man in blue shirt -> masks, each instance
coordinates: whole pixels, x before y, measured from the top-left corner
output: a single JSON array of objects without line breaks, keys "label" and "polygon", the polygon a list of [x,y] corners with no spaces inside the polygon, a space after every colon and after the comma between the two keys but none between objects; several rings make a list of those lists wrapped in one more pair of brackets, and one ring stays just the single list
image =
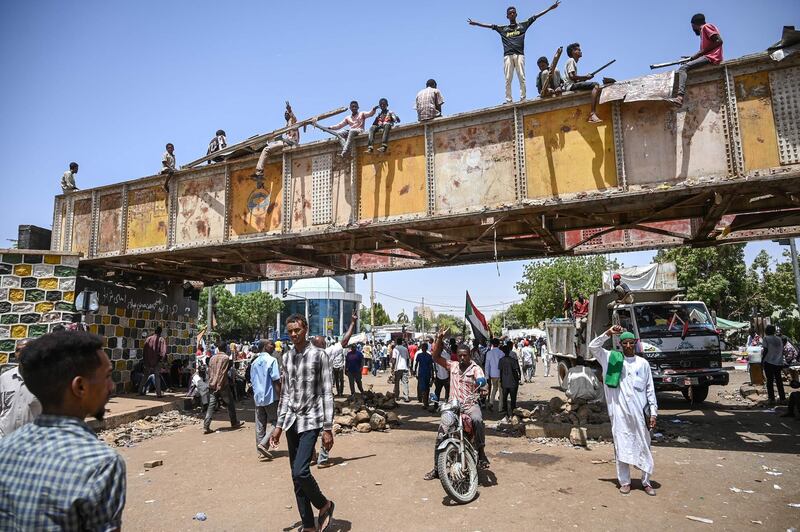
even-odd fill
[{"label": "man in blue shirt", "polygon": [[361,394],[365,393],[364,392],[362,384],[362,370],[364,362],[364,357],[356,344],[350,344],[350,350],[346,356],[345,367],[348,378],[349,386],[352,398],[355,395],[354,382],[356,383]]},{"label": "man in blue shirt", "polygon": [[[262,340],[257,347],[261,352],[253,362],[250,369],[250,376],[254,399],[256,428],[256,440],[258,453],[265,458],[272,459],[269,449],[269,440],[278,417],[278,401],[281,392],[280,371],[277,359],[271,355],[275,352],[275,346],[272,340]],[[270,430],[266,431],[269,424]]]},{"label": "man in blue shirt", "polygon": [[428,344],[424,341],[420,346],[419,350],[416,354],[414,364],[418,382],[417,387],[417,393],[418,401],[422,402],[426,410],[429,405],[429,397],[433,373],[433,360],[431,355],[428,351]]}]

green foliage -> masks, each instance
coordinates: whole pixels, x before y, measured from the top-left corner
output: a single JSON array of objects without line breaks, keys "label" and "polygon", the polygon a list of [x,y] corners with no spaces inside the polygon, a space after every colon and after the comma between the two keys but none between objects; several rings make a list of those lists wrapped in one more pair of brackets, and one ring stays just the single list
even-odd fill
[{"label": "green foliage", "polygon": [[536,261],[525,265],[522,278],[516,285],[516,289],[524,298],[520,304],[514,306],[514,318],[523,324],[534,325],[544,320],[563,315],[564,291],[565,284],[569,294],[573,297],[580,293],[586,296],[602,288],[602,271],[618,268],[618,261],[600,256],[565,257]]},{"label": "green foliage", "polygon": [[678,285],[686,290],[688,300],[704,301],[708,307],[722,317],[748,316],[751,309],[752,284],[749,280],[744,259],[744,244],[735,244],[704,248],[679,247],[659,251],[655,258],[655,262],[675,262],[677,267]]},{"label": "green foliage", "polygon": [[[224,338],[250,338],[259,333],[265,336],[270,326],[274,326],[277,314],[282,310],[283,304],[280,300],[265,292],[253,292],[234,296],[222,286],[214,286],[214,310],[217,323],[213,330]],[[205,313],[207,308],[208,296],[207,288],[201,292],[199,303],[202,315],[200,321],[201,325],[205,325],[206,321]]]},{"label": "green foliage", "polygon": [[450,335],[460,335],[465,330],[466,324],[464,318],[442,313],[435,316],[434,321],[436,331],[440,330],[443,328],[447,328]]},{"label": "green foliage", "polygon": [[[391,319],[380,302],[375,302],[375,321],[374,325],[377,326],[385,325],[391,323]],[[360,309],[360,315],[359,320],[361,331],[366,331],[365,326],[370,325],[371,323],[371,315],[370,308],[362,306]]]},{"label": "green foliage", "polygon": [[505,329],[516,329],[529,327],[534,324],[528,322],[526,312],[521,303],[510,305],[505,311],[495,313],[488,322],[489,328],[494,336],[502,336],[502,330],[505,322]]}]

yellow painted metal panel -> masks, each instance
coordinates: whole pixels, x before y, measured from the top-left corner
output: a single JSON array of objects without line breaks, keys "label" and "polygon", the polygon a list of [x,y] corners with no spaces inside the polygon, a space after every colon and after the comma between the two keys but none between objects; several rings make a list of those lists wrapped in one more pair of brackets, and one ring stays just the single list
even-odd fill
[{"label": "yellow painted metal panel", "polygon": [[[301,231],[321,227],[312,223],[313,182],[312,175],[314,156],[293,158],[291,173],[291,207],[290,226],[292,231]],[[331,154],[331,220],[334,225],[348,225],[352,211],[351,198],[350,158],[343,158],[336,154]],[[326,157],[322,153],[319,157]]]},{"label": "yellow painted metal panel", "polygon": [[360,209],[360,220],[375,220],[387,217],[427,212],[427,200],[425,142],[424,135],[394,140],[390,139],[388,152],[384,153],[377,152],[367,153],[365,147],[359,150],[358,161],[359,165],[358,194]]},{"label": "yellow painted metal panel", "polygon": [[225,200],[225,181],[224,174],[215,174],[181,181],[178,188],[178,207],[177,211],[175,240],[177,244],[184,244],[193,242],[216,241],[222,240],[224,232]]},{"label": "yellow painted metal panel", "polygon": [[91,211],[92,201],[90,197],[85,199],[75,200],[73,208],[73,220],[72,251],[88,255],[91,232],[92,216]]},{"label": "yellow painted metal panel", "polygon": [[128,192],[127,233],[127,248],[132,250],[166,245],[167,235],[168,214],[165,190],[161,185],[142,189],[132,190]]},{"label": "yellow painted metal panel", "polygon": [[100,196],[99,205],[99,231],[97,237],[98,241],[97,248],[98,253],[104,253],[118,251],[121,246],[122,195],[121,193],[114,193]]},{"label": "yellow painted metal panel", "polygon": [[777,137],[771,100],[771,95],[769,79],[769,72],[765,71],[736,77],[734,82],[736,92],[745,171],[771,168],[780,166],[780,161],[777,143]]},{"label": "yellow painted metal panel", "polygon": [[[292,158],[291,185],[291,213],[290,226],[292,231],[297,231],[306,228],[312,228],[312,157],[306,157],[302,158]],[[338,158],[334,155],[334,159]]]},{"label": "yellow painted metal panel", "polygon": [[434,151],[436,206],[436,213],[466,212],[514,202],[516,198],[515,176],[516,172],[514,156],[515,143],[513,119],[504,119],[434,133]]},{"label": "yellow painted metal panel", "polygon": [[265,164],[263,180],[257,181],[251,177],[255,171],[254,167],[237,170],[231,173],[231,238],[256,233],[267,233],[281,230],[283,199],[283,169],[281,163]]},{"label": "yellow painted metal panel", "polygon": [[599,125],[586,122],[590,112],[590,105],[585,105],[526,116],[524,120],[526,162],[528,185],[528,196],[534,198],[600,190],[617,186],[616,162],[611,119],[611,109],[609,104],[599,106],[598,115],[605,121]]}]

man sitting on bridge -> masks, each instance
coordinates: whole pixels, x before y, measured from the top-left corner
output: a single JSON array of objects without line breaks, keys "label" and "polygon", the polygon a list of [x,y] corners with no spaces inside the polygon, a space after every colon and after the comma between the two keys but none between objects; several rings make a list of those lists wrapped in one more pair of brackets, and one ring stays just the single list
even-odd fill
[{"label": "man sitting on bridge", "polygon": [[[356,100],[350,102],[351,115],[347,116],[339,123],[330,127],[326,127],[318,125],[316,119],[312,120],[312,125],[336,137],[339,141],[342,147],[341,157],[347,156],[354,139],[357,135],[364,132],[366,119],[374,116],[379,107],[375,106],[370,112],[359,112],[359,104]],[[349,126],[349,130],[345,132],[338,131],[346,125]]]},{"label": "man sitting on bridge", "polygon": [[722,39],[718,30],[713,24],[706,23],[705,16],[701,13],[697,13],[691,19],[691,26],[696,35],[700,36],[701,40],[700,50],[689,58],[679,69],[677,73],[678,81],[678,87],[677,96],[669,101],[679,107],[683,105],[684,101],[688,70],[697,68],[708,65],[718,65],[723,59]]},{"label": "man sitting on bridge", "polygon": [[579,43],[575,42],[567,46],[567,54],[569,58],[565,66],[565,74],[564,76],[565,90],[572,91],[592,91],[591,111],[588,120],[591,123],[601,123],[602,121],[596,113],[602,88],[598,83],[589,81],[593,76],[582,76],[577,74],[577,63],[582,56],[582,51]]},{"label": "man sitting on bridge", "polygon": [[[264,170],[264,166],[271,151],[297,145],[300,139],[299,128],[295,128],[288,131],[283,135],[278,135],[263,148],[257,164],[254,176],[258,179],[263,178]],[[286,127],[290,127],[297,123],[297,119],[288,101],[287,100],[284,116],[286,123]]]},{"label": "man sitting on bridge", "polygon": [[537,65],[540,70],[539,74],[537,75],[536,86],[540,95],[545,96],[552,94],[555,95],[559,95],[563,90],[561,77],[559,71],[554,68],[546,88],[544,86],[545,81],[550,71],[549,63],[547,58],[543,56],[537,60]]},{"label": "man sitting on bridge", "polygon": [[393,112],[388,109],[388,100],[382,97],[379,101],[379,107],[381,111],[376,118],[369,131],[367,150],[370,154],[373,150],[374,135],[377,131],[382,130],[382,143],[379,152],[385,152],[388,148],[388,143],[389,135],[393,126],[401,121],[399,117]]}]

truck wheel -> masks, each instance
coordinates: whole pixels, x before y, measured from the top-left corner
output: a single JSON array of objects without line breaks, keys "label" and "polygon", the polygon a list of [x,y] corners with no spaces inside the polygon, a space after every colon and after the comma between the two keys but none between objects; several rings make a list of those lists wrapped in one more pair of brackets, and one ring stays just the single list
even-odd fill
[{"label": "truck wheel", "polygon": [[709,385],[694,385],[687,388],[682,389],[682,393],[685,399],[691,403],[689,404],[697,405],[701,404],[707,398],[709,391]]},{"label": "truck wheel", "polygon": [[557,372],[558,384],[562,391],[566,391],[566,380],[569,368],[565,362],[559,361],[557,368]]}]

